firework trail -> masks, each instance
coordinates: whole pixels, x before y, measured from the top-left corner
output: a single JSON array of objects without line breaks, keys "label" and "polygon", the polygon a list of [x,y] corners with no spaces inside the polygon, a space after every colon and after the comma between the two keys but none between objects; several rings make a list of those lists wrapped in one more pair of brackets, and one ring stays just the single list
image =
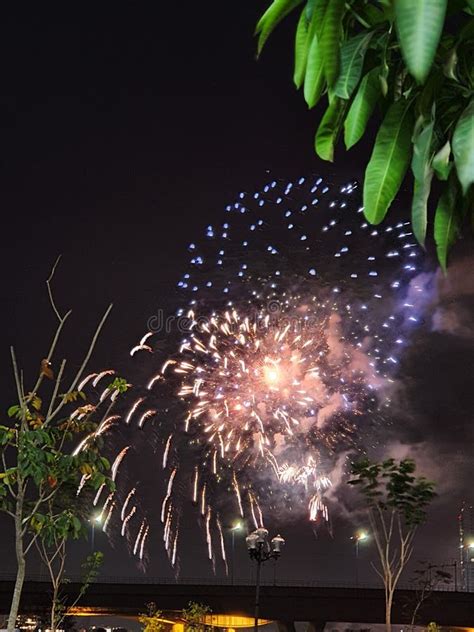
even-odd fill
[{"label": "firework trail", "polygon": [[[324,495],[331,485],[329,473],[338,453],[363,447],[374,424],[383,422],[383,411],[390,407],[390,386],[395,378],[399,358],[419,317],[416,303],[406,297],[424,289],[417,286],[420,253],[407,221],[374,227],[365,222],[355,182],[331,188],[318,177],[294,182],[269,182],[261,191],[240,193],[236,201],[226,207],[222,223],[206,227],[203,238],[189,244],[189,267],[177,282],[175,329],[158,345],[154,344],[153,326],[131,350],[132,362],[156,367],[142,387],[134,387],[131,402],[122,415],[122,428],[126,425],[129,441],[115,454],[113,477],[134,480],[122,492],[119,480],[113,501],[108,498],[105,516],[117,511],[122,534],[129,536],[132,552],[142,558],[149,531],[157,526],[147,516],[135,516],[132,507],[139,506],[140,474],[131,471],[145,442],[141,437],[152,433],[155,447],[147,468],[159,473],[160,511],[164,543],[172,566],[177,563],[179,532],[183,514],[193,512],[201,527],[210,560],[225,563],[224,533],[232,518],[241,515],[251,528],[264,525],[271,517],[281,520],[305,518],[318,525],[330,519]],[[97,384],[106,371],[86,378]]]}]

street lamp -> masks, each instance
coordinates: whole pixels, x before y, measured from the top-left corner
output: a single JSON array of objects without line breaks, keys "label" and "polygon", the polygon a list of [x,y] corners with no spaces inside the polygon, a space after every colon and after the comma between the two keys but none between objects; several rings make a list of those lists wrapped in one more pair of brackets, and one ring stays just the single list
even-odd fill
[{"label": "street lamp", "polygon": [[92,554],[94,552],[95,540],[95,529],[96,525],[100,525],[102,521],[102,517],[101,514],[96,514],[98,515],[93,516],[89,519],[90,525],[91,523],[91,550]]},{"label": "street lamp", "polygon": [[271,559],[277,560],[281,553],[281,547],[285,544],[285,540],[279,535],[273,537],[269,545],[268,540],[268,530],[264,528],[259,528],[246,537],[246,542],[250,558],[257,563],[255,603],[254,632],[258,632],[259,610],[260,583],[261,565]]},{"label": "street lamp", "polygon": [[235,533],[241,531],[243,528],[243,524],[240,520],[233,525],[230,530],[232,538],[232,542],[231,565],[231,584],[234,585],[235,550]]},{"label": "street lamp", "polygon": [[355,543],[355,556],[356,560],[355,571],[355,577],[356,589],[359,583],[358,579],[359,571],[358,567],[359,565],[359,546],[360,542],[366,541],[369,537],[368,533],[363,530],[358,530],[351,538]]},{"label": "street lamp", "polygon": [[466,566],[465,575],[465,588],[469,593],[471,589],[471,565],[474,564],[474,541],[469,541],[466,546],[465,559],[465,568]]}]

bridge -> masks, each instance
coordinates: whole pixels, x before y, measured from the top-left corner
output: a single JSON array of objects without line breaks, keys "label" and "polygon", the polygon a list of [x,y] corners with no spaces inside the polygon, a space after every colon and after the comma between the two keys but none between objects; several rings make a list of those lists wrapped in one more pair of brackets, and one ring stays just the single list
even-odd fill
[{"label": "bridge", "polygon": [[[249,617],[253,616],[254,586],[250,584],[210,584],[195,580],[180,580],[178,584],[167,580],[133,580],[134,583],[123,582],[116,578],[110,578],[109,582],[102,580],[92,584],[79,604],[79,610],[74,614],[104,615],[134,617],[145,610],[145,604],[154,601],[159,609],[167,612],[182,610],[192,600],[208,605],[213,613],[241,615]],[[294,631],[294,623],[300,621],[310,622],[314,632],[322,631],[326,622],[384,623],[384,592],[380,588],[282,584],[277,585],[265,585],[261,586],[260,617],[279,622],[290,632]],[[425,624],[435,620],[439,625],[469,627],[474,625],[474,593],[447,591],[434,591],[420,609],[420,622]],[[25,582],[20,609],[23,614],[35,614],[44,613],[50,602],[50,587],[49,582],[29,579]],[[393,621],[400,623],[409,623],[416,596],[414,590],[402,589],[396,593],[393,609]],[[0,580],[0,613],[7,614],[13,589],[13,580]],[[72,601],[80,589],[80,583],[74,581],[64,586],[64,592]]]}]

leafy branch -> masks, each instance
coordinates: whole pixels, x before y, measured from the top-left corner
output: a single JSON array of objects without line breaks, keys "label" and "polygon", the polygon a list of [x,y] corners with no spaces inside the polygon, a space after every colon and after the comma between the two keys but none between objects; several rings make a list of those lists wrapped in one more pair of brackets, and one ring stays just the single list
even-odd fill
[{"label": "leafy branch", "polygon": [[[413,233],[421,245],[425,246],[431,208],[434,214],[433,233],[440,265],[446,270],[449,251],[468,223],[474,224],[474,73],[471,53],[474,45],[474,6],[471,0],[434,0],[427,2],[402,0],[274,0],[257,23],[258,55],[277,25],[297,7],[303,5],[296,28],[294,55],[294,82],[297,89],[303,88],[304,99],[311,110],[325,96],[328,105],[319,123],[315,137],[315,151],[322,160],[333,161],[336,146],[342,130],[346,149],[353,147],[365,134],[369,123],[377,112],[381,121],[364,178],[364,211],[368,221],[376,225],[383,221],[410,167],[413,183],[411,214]],[[431,201],[433,180],[437,180],[437,198]]]}]

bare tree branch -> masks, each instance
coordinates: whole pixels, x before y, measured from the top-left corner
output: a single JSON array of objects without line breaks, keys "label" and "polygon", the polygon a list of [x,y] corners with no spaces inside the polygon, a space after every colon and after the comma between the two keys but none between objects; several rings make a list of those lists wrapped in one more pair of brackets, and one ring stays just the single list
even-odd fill
[{"label": "bare tree branch", "polygon": [[13,369],[14,376],[18,399],[19,405],[23,413],[25,405],[22,395],[22,389],[21,382],[15,353],[13,345],[10,349],[12,361]]},{"label": "bare tree branch", "polygon": [[46,282],[49,297],[52,308],[58,319],[60,323],[63,321],[63,317],[60,314],[56,306],[52,292],[51,287],[51,282],[54,276],[57,267],[61,259],[62,255],[59,255],[56,260],[54,264],[49,277]]},{"label": "bare tree branch", "polygon": [[[111,310],[114,304],[110,304],[104,314],[96,329],[85,357],[68,390],[68,392],[72,392],[81,378],[89,360],[95,347],[97,340]],[[50,420],[52,420],[62,408],[65,403],[64,398],[53,411],[50,416]]]},{"label": "bare tree branch", "polygon": [[45,423],[48,423],[51,415],[54,404],[56,400],[59,387],[64,370],[66,363],[66,359],[63,359],[60,366],[55,383],[54,389],[50,401],[48,408],[47,415],[46,413]]}]

